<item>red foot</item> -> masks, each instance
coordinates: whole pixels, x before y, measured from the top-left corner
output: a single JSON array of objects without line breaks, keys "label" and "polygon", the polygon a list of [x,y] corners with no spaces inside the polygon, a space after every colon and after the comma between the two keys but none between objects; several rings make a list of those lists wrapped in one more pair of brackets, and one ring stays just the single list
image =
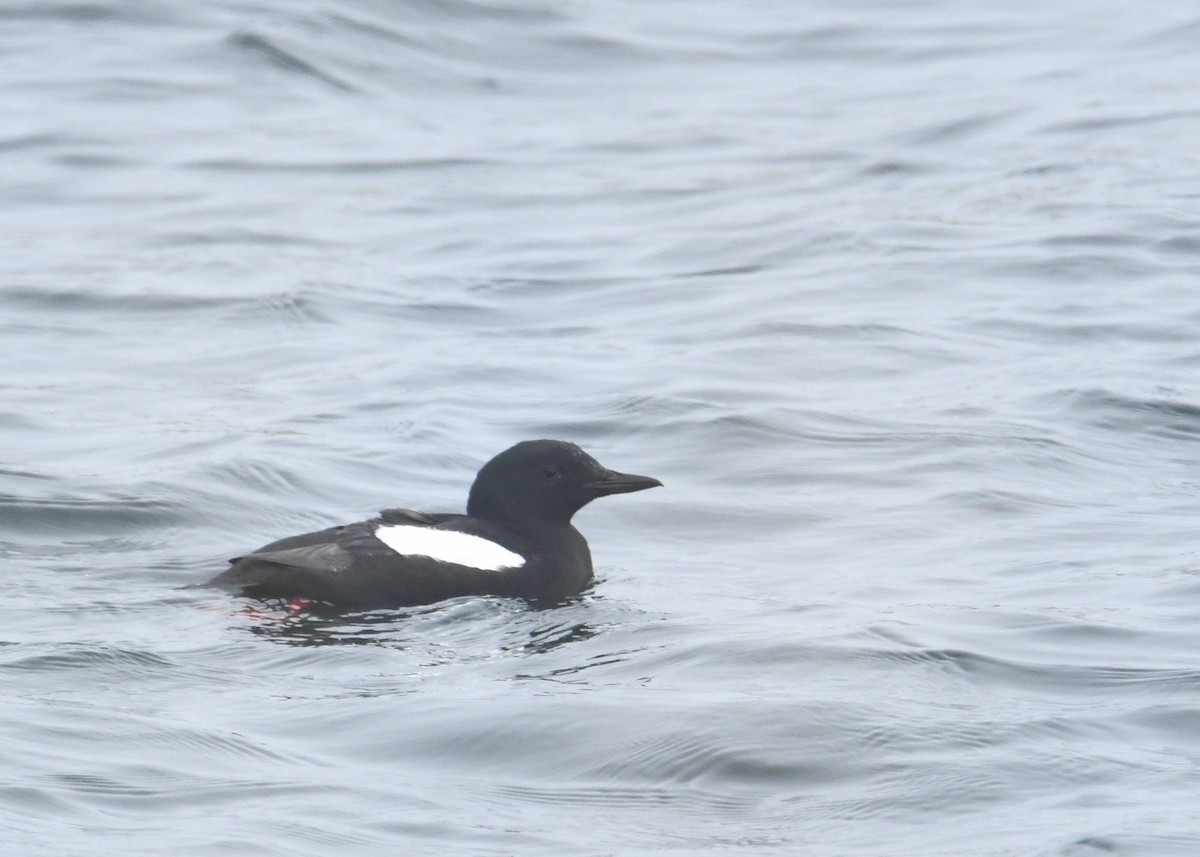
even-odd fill
[{"label": "red foot", "polygon": [[289,600],[285,606],[289,616],[295,616],[307,609],[310,605],[314,603],[314,600],[303,596],[298,596]]}]

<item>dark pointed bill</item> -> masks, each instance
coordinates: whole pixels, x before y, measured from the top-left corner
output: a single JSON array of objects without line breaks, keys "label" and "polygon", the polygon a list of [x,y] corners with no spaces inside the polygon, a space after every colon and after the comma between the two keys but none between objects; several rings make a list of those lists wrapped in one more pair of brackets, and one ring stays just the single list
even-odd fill
[{"label": "dark pointed bill", "polygon": [[606,470],[593,480],[583,486],[597,497],[615,494],[635,492],[655,487],[661,487],[662,483],[657,479],[651,477]]}]

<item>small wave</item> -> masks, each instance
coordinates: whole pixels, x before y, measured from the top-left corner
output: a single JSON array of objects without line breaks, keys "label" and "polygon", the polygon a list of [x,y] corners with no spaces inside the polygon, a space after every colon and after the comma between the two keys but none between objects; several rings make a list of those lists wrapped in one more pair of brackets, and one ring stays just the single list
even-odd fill
[{"label": "small wave", "polygon": [[283,48],[271,39],[256,33],[248,32],[229,36],[229,43],[237,49],[264,60],[276,68],[292,73],[312,78],[341,91],[350,92],[357,91],[356,87],[327,72],[320,69],[313,63],[301,57],[294,51]]},{"label": "small wave", "polygon": [[110,674],[139,675],[150,673],[159,673],[170,668],[173,662],[164,656],[149,651],[106,646],[94,647],[68,647],[25,655],[0,663],[2,669],[41,672],[57,672],[65,670],[88,670],[101,669]]},{"label": "small wave", "polygon": [[1161,689],[1173,692],[1189,689],[1200,689],[1200,670],[1189,668],[1150,668],[1083,665],[1066,663],[1042,664],[1003,659],[963,650],[932,648],[906,651],[891,651],[859,652],[852,655],[857,659],[879,660],[912,665],[934,665],[955,671],[965,677],[1017,686],[1033,687],[1045,692],[1076,696],[1080,690],[1108,691],[1118,695],[1127,693],[1129,686],[1134,685],[1147,689]]},{"label": "small wave", "polygon": [[1,529],[19,531],[24,535],[69,533],[73,535],[120,532],[125,533],[132,529],[157,529],[170,524],[177,524],[188,520],[189,513],[182,503],[141,497],[117,497],[109,499],[90,497],[67,498],[63,497],[33,498],[0,495],[0,520],[4,521]]},{"label": "small wave", "polygon": [[429,171],[483,165],[492,162],[485,159],[437,156],[405,158],[365,160],[307,161],[263,160],[243,158],[216,158],[186,162],[183,167],[198,170],[234,173],[249,173],[266,172],[289,173],[365,174],[416,171]]},{"label": "small wave", "polygon": [[1136,397],[1104,389],[1089,389],[1056,393],[1052,398],[1057,402],[1066,402],[1068,407],[1104,428],[1135,434],[1147,433],[1178,438],[1191,438],[1200,433],[1200,405],[1184,401],[1150,397]]}]

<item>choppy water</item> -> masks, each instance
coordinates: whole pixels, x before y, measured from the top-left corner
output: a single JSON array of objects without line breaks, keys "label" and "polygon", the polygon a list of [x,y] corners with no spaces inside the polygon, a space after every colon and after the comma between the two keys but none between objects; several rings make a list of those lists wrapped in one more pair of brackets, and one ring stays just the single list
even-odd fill
[{"label": "choppy water", "polygon": [[[554,0],[202,4],[38,1],[0,6],[0,535],[4,622],[0,634],[0,823],[6,853],[29,855],[623,854],[1006,855],[1197,854],[1200,849],[1200,581],[1195,512],[1200,503],[1200,15],[1181,3],[571,3]],[[542,435],[576,440],[610,466],[660,476],[666,489],[603,501],[579,515],[602,580],[579,604],[546,611],[486,598],[342,619],[254,617],[235,598],[176,589],[218,571],[224,558],[279,536],[365,516],[385,505],[459,509],[477,465],[513,441]]]}]

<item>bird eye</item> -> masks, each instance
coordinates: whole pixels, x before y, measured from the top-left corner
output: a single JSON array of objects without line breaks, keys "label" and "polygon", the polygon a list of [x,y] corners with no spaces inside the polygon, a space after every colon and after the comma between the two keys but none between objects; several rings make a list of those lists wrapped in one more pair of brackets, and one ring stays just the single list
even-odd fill
[{"label": "bird eye", "polygon": [[559,472],[556,468],[552,467],[546,467],[543,472],[543,475],[548,479],[553,479],[559,477]]}]

